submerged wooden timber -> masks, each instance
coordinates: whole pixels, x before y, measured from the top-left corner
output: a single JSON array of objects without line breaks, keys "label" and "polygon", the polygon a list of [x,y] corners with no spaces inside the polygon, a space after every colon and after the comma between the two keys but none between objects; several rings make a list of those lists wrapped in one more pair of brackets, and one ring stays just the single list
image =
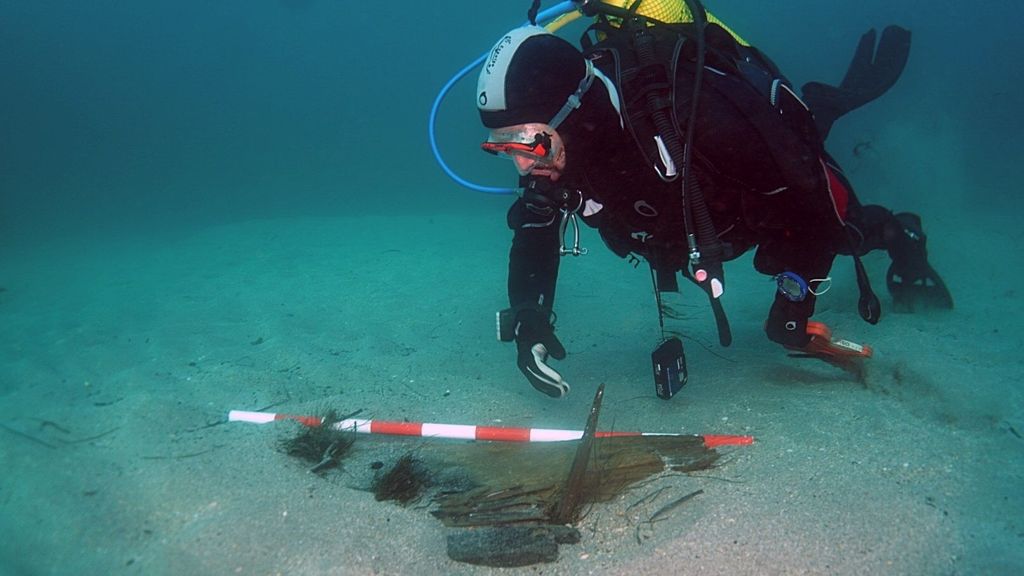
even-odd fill
[{"label": "submerged wooden timber", "polygon": [[[567,477],[577,447],[583,440],[552,445],[503,444],[466,446],[449,460],[452,465],[463,467],[476,487],[466,491],[440,494],[435,498],[439,508],[432,513],[448,526],[482,526],[523,523],[574,523],[578,516],[562,522],[556,521],[557,506],[564,499]],[[637,483],[667,471],[688,472],[710,468],[720,456],[717,451],[705,447],[699,437],[645,437],[607,437],[593,439],[591,459],[581,482],[576,488],[576,497],[582,509],[595,503],[609,501]]]},{"label": "submerged wooden timber", "polygon": [[594,437],[603,389],[598,390],[584,436],[580,441],[540,444],[482,443],[462,446],[445,457],[448,463],[465,471],[474,488],[466,491],[443,493],[435,497],[439,508],[432,513],[449,526],[492,526],[506,524],[573,524],[579,520],[581,512],[594,503],[610,500],[637,483],[667,471],[687,472],[709,468],[716,462],[720,453],[706,447],[699,436],[652,436]]}]

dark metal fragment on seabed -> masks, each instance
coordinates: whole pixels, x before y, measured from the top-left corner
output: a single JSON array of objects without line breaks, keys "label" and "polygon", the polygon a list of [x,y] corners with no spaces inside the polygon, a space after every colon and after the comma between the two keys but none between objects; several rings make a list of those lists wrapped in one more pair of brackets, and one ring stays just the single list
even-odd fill
[{"label": "dark metal fragment on seabed", "polygon": [[556,525],[536,525],[534,526],[495,526],[452,530],[447,537],[447,552],[449,557],[456,561],[479,565],[499,567],[515,567],[555,561],[558,557],[558,544],[563,543],[577,543],[580,538],[579,532],[571,527]]}]

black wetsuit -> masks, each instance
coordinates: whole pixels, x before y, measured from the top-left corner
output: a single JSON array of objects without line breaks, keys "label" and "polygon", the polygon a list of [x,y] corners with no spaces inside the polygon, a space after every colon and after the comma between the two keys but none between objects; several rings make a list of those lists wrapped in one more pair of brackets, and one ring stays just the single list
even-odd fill
[{"label": "black wetsuit", "polygon": [[[812,116],[771,62],[749,47],[740,46],[728,34],[715,36],[730,56],[707,61],[694,136],[694,170],[728,261],[756,246],[755,268],[770,276],[789,270],[808,280],[827,277],[836,253],[861,253],[884,246],[881,228],[893,215],[882,207],[861,207],[839,170],[826,153]],[[596,80],[581,106],[558,131],[566,142],[567,168],[558,182],[536,182],[543,194],[522,197],[509,209],[508,222],[515,234],[510,255],[508,286],[510,305],[553,307],[560,247],[558,195],[582,195],[582,204],[577,212],[587,224],[599,230],[604,241],[619,257],[634,254],[646,259],[662,276],[686,269],[688,260],[680,178],[668,183],[660,177],[630,131],[620,126],[620,116],[611,103],[605,85]],[[793,303],[777,295],[766,328],[770,339],[798,347],[808,342],[804,328],[815,307],[812,293],[803,302]],[[676,116],[684,124],[689,112],[693,66],[683,63],[676,74]],[[592,61],[609,78],[615,78],[616,68],[613,56],[600,52]]]}]

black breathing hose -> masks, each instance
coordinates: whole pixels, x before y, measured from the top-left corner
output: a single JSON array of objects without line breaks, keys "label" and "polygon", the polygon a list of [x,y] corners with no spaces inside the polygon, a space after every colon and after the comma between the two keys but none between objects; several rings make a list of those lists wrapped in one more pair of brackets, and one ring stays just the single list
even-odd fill
[{"label": "black breathing hose", "polygon": [[[692,168],[693,142],[698,114],[699,97],[701,93],[706,51],[705,28],[707,24],[706,13],[699,0],[685,0],[695,26],[697,50],[692,99],[686,134],[686,144],[684,150],[684,194],[689,196],[684,203],[691,212],[690,218],[696,218],[696,228],[690,228],[693,222],[687,221],[688,231],[696,230],[698,245],[701,251],[701,258],[720,264],[723,259],[724,251],[716,230],[694,170]],[[673,60],[673,70],[676,66],[678,50]],[[674,86],[676,79],[673,74],[673,89],[670,93],[675,94]],[[675,103],[670,109],[675,114]]]},{"label": "black breathing hose", "polygon": [[[670,71],[672,87],[670,93],[672,97],[668,102],[655,90],[648,91],[645,97],[649,113],[672,159],[682,170],[683,215],[689,243],[691,263],[696,264],[704,260],[721,264],[724,252],[693,167],[693,143],[705,58],[705,46],[704,29],[706,17],[703,7],[695,0],[685,0],[694,21],[697,49],[693,89],[684,145],[679,136],[679,124],[675,109],[675,72],[681,47],[681,42],[676,46]],[[656,65],[654,38],[643,26],[636,34],[634,43],[642,67]]]},{"label": "black breathing hose", "polygon": [[541,4],[541,0],[533,0],[531,6],[528,10],[528,20],[531,25],[536,26],[537,24],[537,15]]}]

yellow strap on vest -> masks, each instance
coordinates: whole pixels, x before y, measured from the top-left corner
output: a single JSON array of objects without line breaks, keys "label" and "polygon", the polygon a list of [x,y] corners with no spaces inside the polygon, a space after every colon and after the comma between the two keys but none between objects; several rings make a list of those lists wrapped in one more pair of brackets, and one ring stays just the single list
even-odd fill
[{"label": "yellow strap on vest", "polygon": [[[636,13],[667,23],[683,23],[692,21],[692,16],[684,0],[643,0]],[[544,27],[553,32],[582,16],[580,11],[572,11],[557,18]],[[708,22],[717,24],[727,31],[738,43],[748,46],[750,45],[723,22],[708,11],[707,16]],[[607,4],[626,9],[635,0],[602,0]]]}]

